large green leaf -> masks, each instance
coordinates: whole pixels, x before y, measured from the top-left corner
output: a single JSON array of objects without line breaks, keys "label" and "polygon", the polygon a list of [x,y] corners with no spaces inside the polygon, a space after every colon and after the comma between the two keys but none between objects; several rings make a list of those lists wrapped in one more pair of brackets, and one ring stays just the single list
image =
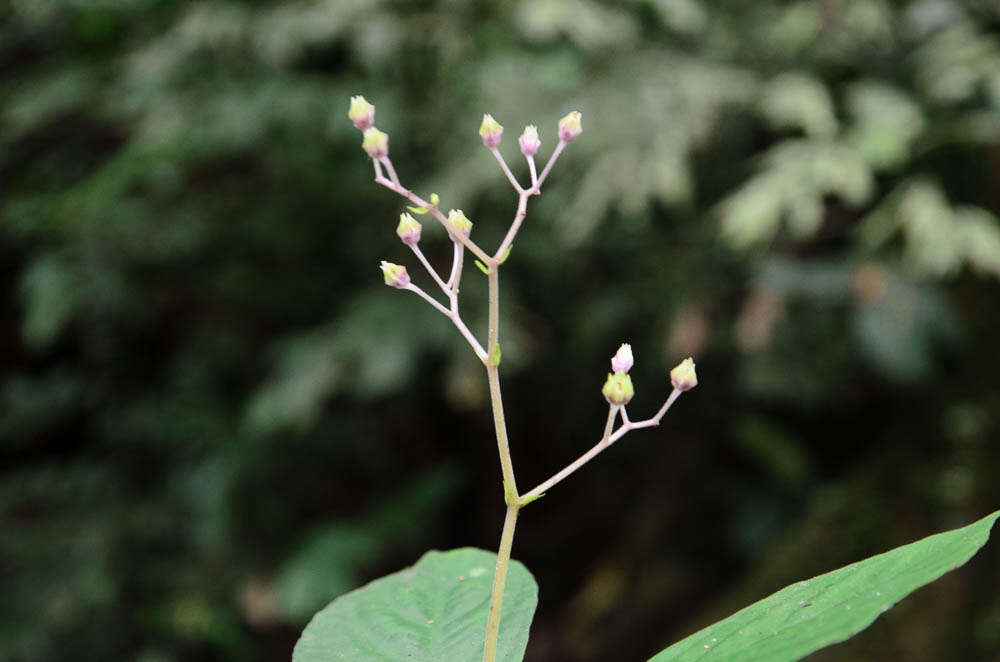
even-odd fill
[{"label": "large green leaf", "polygon": [[715,624],[704,629],[671,646],[652,658],[650,662],[721,662],[725,661],[786,662],[797,660],[825,646],[845,640],[867,627],[879,616],[908,594],[965,563],[987,540],[993,524],[1000,515],[998,511],[968,526],[929,537],[811,579],[795,583]]},{"label": "large green leaf", "polygon": [[[315,616],[305,629],[294,650],[292,662],[328,662],[332,660],[350,660],[354,662],[397,662],[401,660],[430,661],[448,660],[463,661],[481,659],[496,555],[482,550],[464,548],[445,552],[429,551],[412,567],[376,580],[335,600]],[[522,661],[537,600],[537,585],[528,570],[520,562],[512,561],[509,570],[501,618],[497,660],[516,662]]]}]

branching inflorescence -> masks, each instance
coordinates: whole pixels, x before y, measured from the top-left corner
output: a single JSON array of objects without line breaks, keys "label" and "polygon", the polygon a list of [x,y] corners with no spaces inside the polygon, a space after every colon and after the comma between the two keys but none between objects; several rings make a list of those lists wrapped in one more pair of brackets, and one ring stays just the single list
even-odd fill
[{"label": "branching inflorescence", "polygon": [[[357,128],[363,132],[363,148],[372,160],[376,182],[405,198],[412,204],[408,209],[416,215],[430,214],[444,227],[453,243],[453,259],[448,277],[444,278],[430,263],[419,247],[423,227],[410,213],[402,212],[396,231],[402,242],[409,247],[446,299],[445,304],[413,283],[405,266],[383,261],[381,267],[386,285],[417,294],[447,318],[460,332],[485,367],[488,379],[507,510],[500,542],[484,646],[483,662],[495,661],[501,607],[517,517],[520,509],[535,500],[633,429],[656,426],[680,394],[697,384],[694,361],[688,357],[669,373],[673,389],[657,412],[648,419],[632,422],[625,408],[635,393],[628,373],[634,363],[631,346],[623,343],[611,360],[611,370],[602,389],[609,408],[602,436],[592,448],[544,482],[523,493],[518,491],[508,442],[499,379],[501,356],[499,332],[499,270],[509,255],[515,238],[526,216],[529,197],[540,194],[542,185],[565,147],[582,134],[581,113],[574,111],[563,117],[557,124],[558,143],[539,174],[534,158],[541,144],[536,126],[527,126],[517,142],[527,162],[531,184],[526,187],[520,184],[498,149],[502,139],[503,127],[489,114],[484,115],[479,133],[483,143],[492,153],[518,198],[515,215],[500,245],[491,255],[471,239],[472,223],[461,210],[440,211],[438,195],[432,193],[426,200],[403,186],[389,157],[388,136],[374,126],[375,108],[361,96],[351,97],[349,117]],[[458,297],[466,249],[475,257],[477,266],[487,275],[489,287],[488,328],[485,347],[470,330],[460,315]]]}]

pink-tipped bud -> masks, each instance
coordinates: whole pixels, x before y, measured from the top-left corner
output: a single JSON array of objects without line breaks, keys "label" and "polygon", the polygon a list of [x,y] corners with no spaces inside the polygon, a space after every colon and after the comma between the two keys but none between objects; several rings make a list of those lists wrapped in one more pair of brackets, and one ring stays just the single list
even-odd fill
[{"label": "pink-tipped bud", "polygon": [[449,211],[447,220],[458,232],[466,236],[470,235],[473,224],[464,214],[461,210],[455,210],[453,209]]},{"label": "pink-tipped bud", "polygon": [[484,114],[479,133],[485,146],[489,148],[495,148],[500,144],[503,131],[503,127],[489,114]]},{"label": "pink-tipped bud", "polygon": [[405,288],[411,281],[405,266],[390,263],[386,261],[382,261],[380,267],[383,273],[385,284],[400,289]]},{"label": "pink-tipped bud", "polygon": [[627,373],[633,365],[633,355],[630,344],[622,344],[616,353],[611,359],[612,372],[616,373],[620,372]]},{"label": "pink-tipped bud", "polygon": [[683,361],[671,370],[670,375],[671,381],[674,388],[680,391],[686,391],[695,387],[698,382],[694,363],[693,359],[689,357]]},{"label": "pink-tipped bud", "polygon": [[362,147],[372,159],[379,159],[388,155],[388,135],[373,126],[364,129]]},{"label": "pink-tipped bud", "polygon": [[566,143],[571,142],[582,133],[582,126],[581,122],[582,118],[581,113],[577,111],[572,111],[558,121],[558,135],[560,140]]},{"label": "pink-tipped bud", "polygon": [[400,215],[400,220],[396,232],[404,244],[414,246],[420,241],[422,228],[421,224],[408,213],[404,213]]},{"label": "pink-tipped bud", "polygon": [[630,378],[625,372],[617,372],[613,374],[608,374],[607,380],[602,388],[602,393],[609,404],[617,406],[622,406],[628,403],[634,395],[634,388]]},{"label": "pink-tipped bud", "polygon": [[532,156],[536,154],[541,144],[536,127],[532,125],[527,125],[518,140],[519,145],[522,152],[525,156]]},{"label": "pink-tipped bud", "polygon": [[350,105],[348,115],[356,128],[363,131],[373,125],[375,114],[375,107],[365,100],[364,96],[352,96],[350,100]]}]

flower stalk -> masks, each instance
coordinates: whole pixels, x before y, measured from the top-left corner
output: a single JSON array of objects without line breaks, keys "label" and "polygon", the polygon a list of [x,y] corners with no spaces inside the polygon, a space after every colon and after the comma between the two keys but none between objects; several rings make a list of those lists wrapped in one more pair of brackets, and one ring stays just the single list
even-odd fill
[{"label": "flower stalk", "polygon": [[[531,182],[529,188],[521,185],[499,151],[503,128],[490,114],[484,115],[479,132],[484,146],[489,149],[518,197],[514,218],[495,252],[491,255],[470,238],[473,225],[461,210],[451,210],[447,216],[438,207],[438,195],[432,194],[429,202],[402,185],[389,157],[388,136],[374,127],[375,108],[362,97],[352,97],[348,116],[364,136],[362,147],[372,160],[376,183],[390,189],[414,205],[410,210],[418,214],[430,214],[444,227],[453,243],[453,257],[448,279],[444,280],[419,247],[422,227],[409,213],[401,214],[397,232],[400,240],[408,246],[447,300],[446,305],[413,283],[405,267],[387,262],[381,264],[386,285],[415,293],[452,322],[484,365],[488,381],[506,510],[498,551],[483,650],[483,662],[495,662],[500,628],[500,620],[517,519],[522,508],[540,497],[632,430],[657,425],[682,392],[697,384],[693,360],[687,359],[670,372],[673,390],[655,415],[642,421],[631,421],[625,408],[635,392],[628,373],[634,361],[630,344],[623,344],[611,360],[612,371],[601,391],[608,403],[608,413],[601,438],[593,447],[550,478],[524,494],[518,491],[506,425],[499,370],[501,361],[499,272],[526,217],[529,198],[540,194],[541,187],[567,144],[578,138],[582,132],[581,115],[574,110],[558,121],[557,129],[558,141],[543,169],[538,174],[534,160],[541,143],[535,126],[528,126],[517,142],[527,162]],[[488,280],[488,322],[485,347],[473,334],[460,316],[458,294],[466,249],[473,254]]]}]

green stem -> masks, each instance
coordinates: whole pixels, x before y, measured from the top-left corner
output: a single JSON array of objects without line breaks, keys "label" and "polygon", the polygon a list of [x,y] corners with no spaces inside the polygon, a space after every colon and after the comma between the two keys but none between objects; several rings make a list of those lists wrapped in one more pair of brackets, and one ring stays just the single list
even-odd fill
[{"label": "green stem", "polygon": [[[486,364],[496,436],[502,472],[505,497],[508,503],[516,502],[518,495],[514,471],[509,448],[499,377],[499,367],[489,359]],[[491,359],[495,355],[499,334],[499,307],[498,262],[495,258],[488,261],[489,275],[489,325],[487,349],[487,356]]]},{"label": "green stem", "polygon": [[490,605],[484,650],[483,662],[495,662],[498,640],[501,611],[507,573],[511,556],[514,533],[520,506],[515,501],[508,504],[500,542]]},{"label": "green stem", "polygon": [[489,359],[485,361],[489,384],[496,436],[502,472],[505,498],[507,509],[497,559],[485,640],[483,662],[495,662],[500,616],[517,517],[520,507],[519,498],[507,435],[499,377],[499,367],[492,360],[498,350],[499,336],[499,280],[498,276],[499,262],[495,257],[487,261],[489,289],[489,322],[487,349]]}]

